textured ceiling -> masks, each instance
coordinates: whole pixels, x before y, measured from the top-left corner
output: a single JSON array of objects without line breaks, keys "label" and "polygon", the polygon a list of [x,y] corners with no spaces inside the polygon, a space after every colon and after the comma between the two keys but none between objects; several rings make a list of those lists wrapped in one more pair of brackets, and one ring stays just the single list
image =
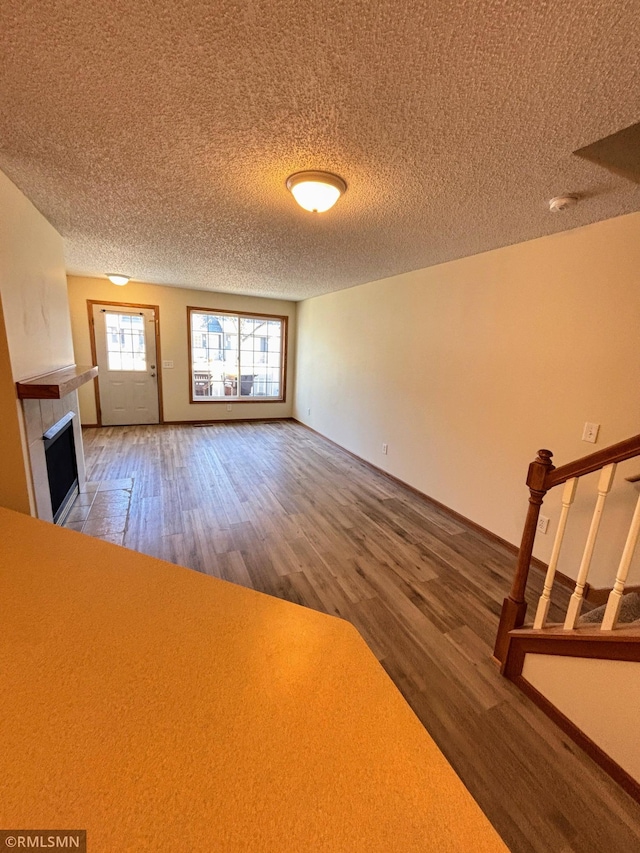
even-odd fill
[{"label": "textured ceiling", "polygon": [[[0,166],[64,236],[69,271],[92,275],[121,270],[138,279],[214,290],[298,299],[411,270],[640,209],[640,186],[570,153],[640,119],[640,22],[638,0],[549,0],[543,3],[514,0],[151,0],[2,0],[0,7]],[[343,176],[350,188],[332,211],[317,216],[300,210],[284,186],[288,174],[305,169],[326,169]],[[584,197],[579,205],[561,214],[549,214],[545,200],[568,191]]]}]

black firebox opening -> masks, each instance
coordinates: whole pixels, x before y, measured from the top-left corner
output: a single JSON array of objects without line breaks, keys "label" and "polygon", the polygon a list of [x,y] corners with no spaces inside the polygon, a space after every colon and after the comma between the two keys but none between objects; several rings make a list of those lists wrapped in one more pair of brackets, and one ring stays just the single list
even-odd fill
[{"label": "black firebox opening", "polygon": [[72,420],[74,416],[74,412],[70,412],[59,421],[45,433],[43,437],[54,523],[63,521],[78,489],[78,474]]}]

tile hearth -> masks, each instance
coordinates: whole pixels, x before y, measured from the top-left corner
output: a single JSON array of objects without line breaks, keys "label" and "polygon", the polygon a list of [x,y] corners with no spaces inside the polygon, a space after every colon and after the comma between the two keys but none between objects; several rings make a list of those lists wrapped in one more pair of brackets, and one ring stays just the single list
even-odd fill
[{"label": "tile hearth", "polygon": [[98,482],[88,482],[76,499],[63,525],[65,527],[122,546],[127,523],[133,485],[133,478],[125,478]]}]

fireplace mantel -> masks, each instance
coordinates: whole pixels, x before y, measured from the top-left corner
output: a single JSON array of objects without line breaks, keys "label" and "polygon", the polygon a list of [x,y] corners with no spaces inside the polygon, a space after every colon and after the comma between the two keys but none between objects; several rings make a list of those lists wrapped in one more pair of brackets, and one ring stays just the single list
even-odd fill
[{"label": "fireplace mantel", "polygon": [[73,365],[62,369],[27,380],[16,383],[18,398],[23,399],[60,399],[96,377],[98,373],[98,366],[80,366]]}]

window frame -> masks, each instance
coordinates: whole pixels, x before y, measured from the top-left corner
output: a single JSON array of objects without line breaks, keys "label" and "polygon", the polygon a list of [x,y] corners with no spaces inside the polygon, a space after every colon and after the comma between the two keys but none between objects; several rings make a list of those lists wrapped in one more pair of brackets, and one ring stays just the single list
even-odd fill
[{"label": "window frame", "polygon": [[[271,314],[193,306],[187,306],[188,362],[189,404],[205,404],[214,405],[234,403],[250,404],[281,403],[286,402],[287,383],[288,343],[288,317],[284,315],[277,315]],[[223,315],[237,318],[240,326],[240,319],[261,319],[267,321],[281,321],[281,338],[280,395],[276,397],[260,397],[224,396],[213,398],[203,398],[194,396],[193,375],[193,347],[192,316],[193,312],[215,315]]]}]

